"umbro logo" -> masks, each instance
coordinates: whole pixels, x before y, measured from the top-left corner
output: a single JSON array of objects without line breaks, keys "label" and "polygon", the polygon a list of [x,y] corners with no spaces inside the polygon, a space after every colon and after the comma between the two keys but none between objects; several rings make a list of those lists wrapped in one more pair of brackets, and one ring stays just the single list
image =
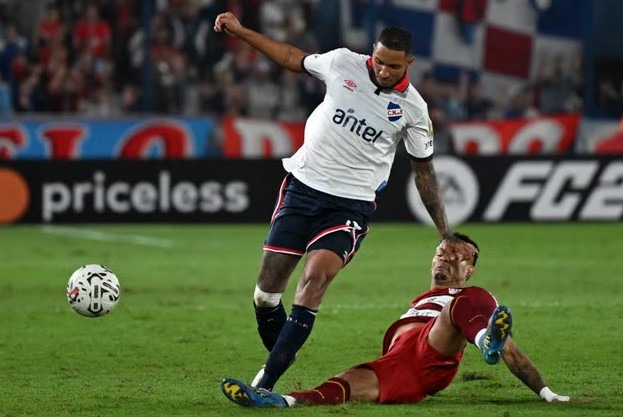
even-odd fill
[{"label": "umbro logo", "polygon": [[347,89],[352,92],[357,86],[355,82],[351,80],[344,80],[344,82],[343,87]]}]

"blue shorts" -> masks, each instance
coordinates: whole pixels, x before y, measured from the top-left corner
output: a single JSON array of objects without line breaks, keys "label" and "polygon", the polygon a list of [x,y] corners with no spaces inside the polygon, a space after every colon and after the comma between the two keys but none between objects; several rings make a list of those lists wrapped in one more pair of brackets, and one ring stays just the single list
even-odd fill
[{"label": "blue shorts", "polygon": [[375,202],[356,200],[334,196],[321,192],[309,187],[298,180],[293,175],[288,174],[282,183],[276,205],[271,220],[271,227],[264,245],[264,250],[302,257],[307,252],[318,249],[326,249],[335,253],[343,260],[344,266],[351,260],[368,231],[368,222],[376,207]]}]

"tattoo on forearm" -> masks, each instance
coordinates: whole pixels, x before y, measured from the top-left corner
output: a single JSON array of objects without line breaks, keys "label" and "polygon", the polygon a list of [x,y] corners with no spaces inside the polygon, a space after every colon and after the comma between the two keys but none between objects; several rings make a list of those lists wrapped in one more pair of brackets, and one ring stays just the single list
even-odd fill
[{"label": "tattoo on forearm", "polygon": [[282,63],[283,66],[286,67],[291,58],[292,54],[293,56],[292,48],[288,48],[286,52],[285,56]]},{"label": "tattoo on forearm", "polygon": [[420,164],[415,170],[415,183],[422,201],[432,219],[439,230],[445,230],[447,227],[447,223],[445,211],[443,203],[441,199],[438,183],[432,164],[427,163],[425,164]]},{"label": "tattoo on forearm", "polygon": [[534,365],[527,356],[520,351],[513,349],[509,351],[505,351],[504,360],[511,372],[521,381],[534,392],[538,394],[545,385],[544,380]]}]

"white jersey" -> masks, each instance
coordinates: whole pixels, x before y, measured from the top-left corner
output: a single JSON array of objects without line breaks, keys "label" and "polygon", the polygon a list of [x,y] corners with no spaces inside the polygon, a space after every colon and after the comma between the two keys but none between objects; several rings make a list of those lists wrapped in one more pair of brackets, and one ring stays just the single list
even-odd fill
[{"label": "white jersey", "polygon": [[399,140],[404,140],[407,152],[416,159],[429,160],[433,154],[432,126],[425,101],[410,83],[406,75],[391,89],[381,89],[371,80],[372,62],[369,56],[355,53],[345,48],[341,48],[322,54],[309,55],[303,60],[304,70],[326,83],[326,94],[322,103],[313,111],[306,123],[304,144],[292,157],[283,159],[284,168],[305,184],[317,190],[333,195],[357,200],[374,201],[378,190],[382,189],[387,183]]}]

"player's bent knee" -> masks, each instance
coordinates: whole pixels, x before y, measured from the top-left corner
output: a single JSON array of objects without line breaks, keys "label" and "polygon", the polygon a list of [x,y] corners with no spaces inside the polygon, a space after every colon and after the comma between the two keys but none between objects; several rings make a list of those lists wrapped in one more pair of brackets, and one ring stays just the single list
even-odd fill
[{"label": "player's bent knee", "polygon": [[254,300],[255,306],[260,307],[276,307],[279,303],[282,296],[282,292],[274,293],[270,293],[263,291],[256,285],[253,298]]}]

